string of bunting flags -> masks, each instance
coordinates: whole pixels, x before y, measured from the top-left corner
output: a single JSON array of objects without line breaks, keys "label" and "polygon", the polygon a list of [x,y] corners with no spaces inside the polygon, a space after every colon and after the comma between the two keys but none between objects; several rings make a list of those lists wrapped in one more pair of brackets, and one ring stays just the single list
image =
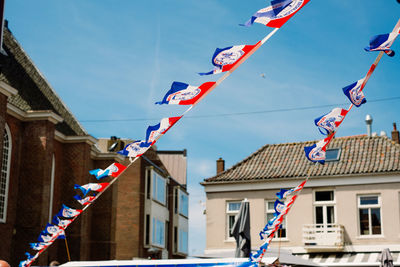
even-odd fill
[{"label": "string of bunting flags", "polygon": [[304,147],[305,154],[308,160],[317,163],[324,164],[326,157],[326,148],[336,133],[338,128],[341,124],[348,113],[354,106],[359,107],[366,102],[366,99],[363,90],[370,77],[376,68],[384,53],[393,58],[395,52],[390,48],[400,32],[400,18],[391,33],[378,35],[374,36],[370,39],[369,46],[365,47],[365,51],[380,51],[380,52],[373,63],[370,67],[365,77],[343,88],[343,92],[351,103],[349,108],[345,109],[337,107],[330,111],[330,112],[315,119],[314,122],[321,134],[328,136],[311,146]]},{"label": "string of bunting flags", "polygon": [[[226,73],[215,82],[205,82],[199,86],[195,86],[180,82],[173,82],[170,89],[165,95],[162,100],[155,103],[160,105],[164,104],[173,105],[191,105],[181,116],[164,118],[157,125],[147,127],[145,140],[137,140],[125,146],[123,150],[116,152],[129,158],[130,162],[127,166],[117,163],[113,163],[105,169],[96,169],[88,172],[98,180],[108,177],[114,177],[109,183],[91,183],[84,185],[75,185],[75,189],[79,192],[74,197],[83,209],[74,209],[63,204],[61,210],[53,217],[52,224],[48,223],[45,228],[39,235],[37,242],[29,244],[30,248],[35,252],[34,256],[26,252],[26,259],[20,262],[19,267],[28,267],[52,244],[58,239],[65,239],[65,229],[114,183],[123,172],[140,157],[152,146],[191,109],[208,94],[213,90],[281,28],[288,20],[311,0],[272,0],[270,6],[261,9],[254,14],[248,22],[239,25],[249,27],[255,23],[259,23],[275,29],[254,45],[241,45],[231,46],[221,49],[217,47],[212,58],[213,70],[209,72],[199,74],[203,76],[225,72]],[[291,193],[283,193],[281,200],[287,197],[288,201],[278,203],[276,210],[280,212],[281,219],[287,213],[293,204],[297,194],[301,189],[295,190]],[[249,261],[253,263],[256,257],[252,256]],[[263,232],[262,236],[267,236],[267,229]],[[275,222],[282,222],[279,218]],[[280,225],[276,223],[274,227]],[[270,234],[266,239],[270,239]]]},{"label": "string of bunting flags", "polygon": [[[391,48],[391,46],[400,32],[400,18],[391,33],[374,36],[370,39],[369,47],[363,48],[367,51],[380,51],[380,52],[365,77],[350,85],[343,88],[343,92],[351,103],[349,109],[336,108],[324,115],[315,119],[314,122],[321,134],[328,136],[315,144],[304,148],[307,159],[317,164],[318,163],[324,164],[326,156],[326,147],[335,135],[337,129],[353,106],[358,107],[367,102],[362,91],[385,52],[389,57],[393,57],[395,53]],[[249,262],[243,265],[249,266],[253,263],[259,263],[267,250],[270,243],[274,237],[276,232],[281,226],[285,216],[293,205],[296,199],[310,177],[309,173],[305,180],[298,186],[289,190],[282,189],[275,195],[279,198],[275,201],[274,208],[275,211],[273,219],[269,220],[264,228],[260,233],[260,238],[265,241],[256,252],[251,254]]]}]

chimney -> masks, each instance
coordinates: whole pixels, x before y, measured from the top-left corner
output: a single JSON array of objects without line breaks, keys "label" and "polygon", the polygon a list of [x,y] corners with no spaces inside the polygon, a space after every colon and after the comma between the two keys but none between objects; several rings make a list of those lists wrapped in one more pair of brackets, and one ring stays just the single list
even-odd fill
[{"label": "chimney", "polygon": [[396,127],[396,123],[393,123],[393,131],[391,133],[393,143],[394,142],[398,144],[400,144],[399,132]]},{"label": "chimney", "polygon": [[372,133],[372,123],[373,119],[372,119],[371,115],[367,114],[365,120],[365,121],[367,125],[367,133],[368,137],[371,137]]},{"label": "chimney", "polygon": [[221,158],[219,158],[216,162],[216,169],[217,175],[221,173],[225,170],[225,161]]}]

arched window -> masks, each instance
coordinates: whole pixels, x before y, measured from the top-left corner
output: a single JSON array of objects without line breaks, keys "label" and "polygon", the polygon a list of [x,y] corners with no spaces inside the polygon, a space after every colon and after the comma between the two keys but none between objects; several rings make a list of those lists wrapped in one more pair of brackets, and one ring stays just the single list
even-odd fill
[{"label": "arched window", "polygon": [[5,126],[3,144],[2,159],[2,163],[0,177],[0,222],[6,222],[7,208],[8,193],[10,169],[11,156],[12,142],[10,130],[7,124]]}]

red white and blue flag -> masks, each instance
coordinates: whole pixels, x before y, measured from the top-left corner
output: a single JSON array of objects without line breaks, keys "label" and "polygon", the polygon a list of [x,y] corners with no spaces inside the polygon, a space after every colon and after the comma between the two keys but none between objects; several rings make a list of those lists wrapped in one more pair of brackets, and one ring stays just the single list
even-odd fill
[{"label": "red white and blue flag", "polygon": [[39,236],[38,239],[39,242],[47,243],[55,241],[54,240],[54,238],[50,235],[43,232],[45,231],[42,231]]},{"label": "red white and blue flag", "polygon": [[366,101],[366,100],[363,92],[362,91],[363,88],[361,88],[364,82],[365,78],[363,78],[355,82],[350,85],[343,88],[343,93],[347,96],[351,103],[358,107],[367,102]]},{"label": "red white and blue flag", "polygon": [[26,259],[28,260],[20,261],[19,266],[20,267],[25,267],[29,266],[29,263],[30,265],[33,261]]},{"label": "red white and blue flag", "polygon": [[212,71],[205,73],[198,73],[201,75],[207,75],[216,74],[232,70],[234,70],[234,67],[238,64],[241,59],[252,51],[261,44],[261,41],[254,45],[244,45],[232,46],[220,49],[221,48],[217,48],[212,58],[212,64],[216,67]]},{"label": "red white and blue flag", "polygon": [[295,14],[306,4],[310,1],[308,0],[275,0],[271,2],[271,6],[258,10],[247,22],[240,25],[248,27],[255,23],[259,23],[269,27],[276,28],[280,28]]},{"label": "red white and blue flag", "polygon": [[57,214],[58,217],[73,218],[79,215],[82,211],[82,210],[70,208],[64,204],[63,203],[62,208]]},{"label": "red white and blue flag", "polygon": [[123,150],[117,152],[117,153],[125,156],[130,158],[130,159],[142,156],[146,151],[150,148],[151,144],[148,144],[144,141],[134,141],[133,143],[127,144]]},{"label": "red white and blue flag", "polygon": [[75,195],[74,198],[82,205],[87,205],[93,202],[96,198],[96,196],[88,196],[84,198],[83,198],[80,196],[79,195]]},{"label": "red white and blue flag", "polygon": [[282,213],[286,206],[284,203],[277,199],[274,204],[275,215],[276,213],[277,215],[281,213]]},{"label": "red white and blue flag", "polygon": [[59,230],[61,228],[55,225],[53,225],[49,223],[47,223],[47,224],[44,231],[51,235],[56,234]]},{"label": "red white and blue flag", "polygon": [[102,191],[110,184],[108,183],[89,183],[82,186],[75,184],[74,188],[77,189],[81,190],[84,196],[85,196],[91,191],[101,192]]},{"label": "red white and blue flag", "polygon": [[336,108],[324,115],[315,119],[314,121],[320,132],[325,135],[328,135],[336,131],[336,130],[339,126],[345,117],[348,112],[349,111],[341,108]]},{"label": "red white and blue flag", "polygon": [[216,82],[206,82],[199,86],[192,86],[188,84],[174,81],[171,87],[171,89],[167,92],[162,101],[155,103],[158,104],[167,104],[188,105],[192,105],[196,103],[206,92],[216,84]]},{"label": "red white and blue flag", "polygon": [[103,170],[104,169],[95,169],[88,172],[93,175],[99,180],[101,179],[109,176],[116,177],[123,171],[127,168],[123,165],[118,163],[114,163],[110,165],[110,166]]},{"label": "red white and blue flag", "polygon": [[267,237],[268,237],[272,234],[280,227],[282,222],[283,222],[284,216],[283,218],[282,214],[277,214],[270,220],[268,222],[263,229],[259,234],[261,239],[262,240]]},{"label": "red white and blue flag", "polygon": [[322,164],[326,163],[325,162],[326,156],[326,148],[333,136],[333,134],[330,135],[312,146],[304,147],[304,149],[307,159],[313,162],[318,162]]},{"label": "red white and blue flag", "polygon": [[29,243],[31,249],[35,250],[39,250],[39,251],[47,247],[53,243],[49,242],[40,242],[38,243]]},{"label": "red white and blue flag", "polygon": [[146,133],[146,143],[151,146],[177,122],[183,116],[178,117],[162,118],[161,122],[156,125],[148,127]]},{"label": "red white and blue flag", "polygon": [[276,194],[277,197],[282,200],[283,199],[288,198],[300,191],[302,190],[306,182],[307,181],[303,181],[302,183],[294,188],[288,190],[286,189],[279,189],[281,190],[277,193]]},{"label": "red white and blue flag", "polygon": [[395,53],[394,51],[390,49],[391,46],[397,37],[399,33],[398,30],[388,34],[383,34],[374,36],[370,39],[369,46],[363,48],[367,51],[383,51],[388,55],[392,57],[396,54]]},{"label": "red white and blue flag", "polygon": [[54,216],[52,222],[53,224],[58,226],[64,229],[68,227],[71,222],[72,224],[72,220],[66,219],[61,219],[57,216]]}]

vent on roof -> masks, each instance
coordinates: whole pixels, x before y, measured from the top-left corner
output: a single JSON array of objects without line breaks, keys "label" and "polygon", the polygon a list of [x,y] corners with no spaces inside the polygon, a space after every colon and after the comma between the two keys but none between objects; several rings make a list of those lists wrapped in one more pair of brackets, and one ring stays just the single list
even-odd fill
[{"label": "vent on roof", "polygon": [[341,150],[340,148],[335,148],[331,149],[327,149],[326,152],[326,157],[325,161],[327,162],[338,161],[340,160]]}]

